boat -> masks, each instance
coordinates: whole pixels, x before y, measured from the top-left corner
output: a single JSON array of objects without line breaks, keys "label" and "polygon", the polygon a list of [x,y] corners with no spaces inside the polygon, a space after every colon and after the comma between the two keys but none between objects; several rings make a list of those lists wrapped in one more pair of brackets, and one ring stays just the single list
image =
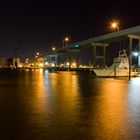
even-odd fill
[{"label": "boat", "polygon": [[[129,60],[127,55],[126,50],[120,50],[119,52],[119,56],[116,58],[114,58],[114,61],[112,65],[108,68],[104,68],[100,69],[100,68],[93,69],[94,73],[95,71],[96,76],[101,77],[128,77],[129,75]],[[131,71],[131,76],[133,77],[138,75],[138,73],[132,66]]]}]

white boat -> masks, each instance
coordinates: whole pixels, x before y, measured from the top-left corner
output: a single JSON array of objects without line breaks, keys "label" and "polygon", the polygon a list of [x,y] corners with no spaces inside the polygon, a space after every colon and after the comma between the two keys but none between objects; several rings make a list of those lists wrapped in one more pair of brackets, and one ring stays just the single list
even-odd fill
[{"label": "white boat", "polygon": [[[98,77],[116,77],[114,76],[121,77],[128,77],[129,75],[129,61],[128,57],[126,53],[126,50],[121,50],[120,52],[119,50],[119,55],[118,57],[114,59],[114,62],[111,67],[103,69],[93,69],[93,70]],[[137,73],[136,69],[131,69],[131,76],[137,76],[138,73]]]}]

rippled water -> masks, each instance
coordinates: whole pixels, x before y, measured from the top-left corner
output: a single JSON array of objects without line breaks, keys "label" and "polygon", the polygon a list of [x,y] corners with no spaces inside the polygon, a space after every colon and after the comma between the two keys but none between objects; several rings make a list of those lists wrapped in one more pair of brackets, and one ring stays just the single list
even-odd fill
[{"label": "rippled water", "polygon": [[37,70],[32,71],[0,71],[0,139],[5,140],[75,140],[140,140],[140,78],[133,78],[130,82],[126,79],[102,79],[94,78],[93,74],[85,73],[62,72],[54,73],[48,73],[47,71]]}]

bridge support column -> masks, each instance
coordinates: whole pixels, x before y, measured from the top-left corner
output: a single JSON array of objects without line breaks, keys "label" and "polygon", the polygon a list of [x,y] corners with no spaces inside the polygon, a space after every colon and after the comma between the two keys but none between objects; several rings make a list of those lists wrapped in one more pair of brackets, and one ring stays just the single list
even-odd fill
[{"label": "bridge support column", "polygon": [[103,49],[103,64],[105,67],[106,63],[106,46],[104,46]]},{"label": "bridge support column", "polygon": [[132,63],[132,49],[133,39],[135,39],[139,41],[139,49],[138,62],[138,66],[140,66],[140,36],[134,35],[128,35],[129,41],[129,81],[131,79],[131,75]]},{"label": "bridge support column", "polygon": [[96,46],[94,44],[93,49],[93,65],[95,69],[96,67]]},{"label": "bridge support column", "polygon": [[[101,43],[92,43],[93,49],[93,64],[95,69],[97,64],[96,61],[98,59],[102,59],[103,61],[103,65],[102,63],[103,67],[106,65],[106,48],[108,45],[109,44]],[[103,47],[103,52],[101,56],[97,56],[96,53],[96,47]]]},{"label": "bridge support column", "polygon": [[139,40],[139,48],[138,61],[138,67],[140,67],[140,38]]},{"label": "bridge support column", "polygon": [[132,61],[132,41],[133,41],[131,37],[129,39],[129,81],[131,78],[131,73]]}]

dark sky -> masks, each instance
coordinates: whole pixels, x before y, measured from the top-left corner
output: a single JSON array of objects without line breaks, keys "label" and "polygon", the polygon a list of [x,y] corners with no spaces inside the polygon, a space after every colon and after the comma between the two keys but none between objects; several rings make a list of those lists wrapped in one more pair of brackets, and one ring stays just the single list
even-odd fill
[{"label": "dark sky", "polygon": [[95,0],[90,1],[86,0],[82,1],[74,0],[69,1],[69,0],[62,1],[58,0],[59,1],[48,0],[44,1],[38,0],[39,1],[32,0],[24,1],[20,0],[14,1],[10,0],[4,2],[0,4],[0,57],[4,56],[6,57],[10,57],[14,55],[14,48],[19,47],[19,54],[21,54],[25,57],[32,57],[37,51],[42,52],[49,51],[54,44],[57,48],[62,47],[62,40],[65,36],[69,36],[71,39],[71,43],[94,37],[99,35],[109,33],[113,31],[109,27],[110,21],[114,19],[119,21],[120,25],[120,29],[124,29],[130,27],[140,25],[140,4],[136,1],[103,1],[98,0],[94,1]]}]

